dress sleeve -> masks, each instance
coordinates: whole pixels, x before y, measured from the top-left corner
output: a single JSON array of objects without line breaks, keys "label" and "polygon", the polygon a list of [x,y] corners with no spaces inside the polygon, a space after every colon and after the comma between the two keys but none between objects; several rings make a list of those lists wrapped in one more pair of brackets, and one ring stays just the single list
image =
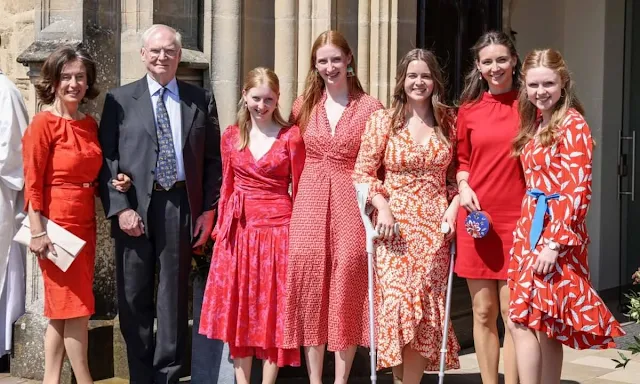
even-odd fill
[{"label": "dress sleeve", "polygon": [[223,221],[222,217],[226,212],[226,204],[234,188],[234,174],[231,162],[231,155],[234,150],[237,143],[233,138],[234,126],[229,126],[222,135],[220,149],[222,165],[222,183],[220,189],[220,197],[217,206],[217,218],[215,226],[211,235],[211,239],[215,240],[218,232],[219,226]]},{"label": "dress sleeve", "polygon": [[468,172],[470,168],[469,164],[471,153],[471,143],[465,119],[465,109],[459,108],[456,124],[457,138],[456,142],[457,164],[457,172],[463,171]]},{"label": "dress sleeve", "polygon": [[546,227],[542,236],[545,242],[551,241],[568,246],[576,246],[583,245],[586,240],[583,236],[584,231],[576,231],[579,226],[584,225],[592,194],[592,165],[593,143],[590,128],[581,116],[570,115],[566,117],[564,132],[557,146],[561,161],[561,170],[551,175],[552,179],[557,174],[557,182],[560,186],[559,199],[548,201],[552,219]]},{"label": "dress sleeve", "polygon": [[451,145],[452,155],[452,159],[450,164],[447,170],[446,181],[446,187],[448,200],[450,203],[457,194],[458,196],[458,188],[456,176],[458,170],[457,147],[457,132],[455,120],[455,115],[451,123],[451,128],[449,138]]},{"label": "dress sleeve", "polygon": [[42,211],[43,199],[44,176],[49,160],[49,155],[50,151],[53,146],[52,140],[53,136],[49,125],[44,117],[37,114],[25,132],[23,139],[23,158],[25,178],[25,211],[27,211],[30,203],[34,211]]},{"label": "dress sleeve", "polygon": [[291,169],[292,199],[295,200],[297,194],[299,181],[304,165],[306,157],[306,149],[298,127],[294,125],[291,129],[288,142],[289,156],[291,163]]},{"label": "dress sleeve", "polygon": [[371,115],[366,124],[365,130],[362,136],[361,144],[354,170],[353,179],[355,183],[365,183],[369,184],[369,190],[368,203],[376,194],[381,194],[388,200],[389,194],[383,183],[378,176],[378,170],[382,164],[389,138],[389,134],[391,122],[388,113],[384,110],[378,110]]}]

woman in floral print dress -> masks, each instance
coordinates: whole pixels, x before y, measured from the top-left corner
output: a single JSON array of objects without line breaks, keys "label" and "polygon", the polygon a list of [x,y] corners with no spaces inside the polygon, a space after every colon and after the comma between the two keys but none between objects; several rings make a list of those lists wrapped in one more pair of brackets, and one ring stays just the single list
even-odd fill
[{"label": "woman in floral print dress", "polygon": [[[454,120],[449,108],[440,102],[444,89],[441,70],[433,53],[420,49],[414,49],[405,55],[398,67],[397,81],[392,109],[375,111],[367,124],[354,172],[354,181],[370,185],[370,202],[377,210],[377,230],[384,236],[378,243],[376,259],[377,287],[376,291],[378,336],[378,368],[393,367],[394,375],[405,384],[419,383],[425,370],[438,370],[445,317],[445,304],[450,243],[454,230],[445,237],[440,230],[442,223],[447,222],[453,230],[459,204],[455,182],[454,148],[455,138]],[[459,346],[453,331],[449,328],[447,368],[459,368],[457,355]],[[382,164],[385,170],[385,182],[378,179],[377,172]],[[399,235],[394,235],[393,228],[396,221],[401,229]]]},{"label": "woman in floral print dress", "polygon": [[575,96],[567,67],[561,55],[554,49],[532,51],[525,59],[522,72],[525,86],[520,93],[521,128],[513,148],[522,161],[528,190],[523,200],[521,217],[517,223],[508,275],[508,283],[511,290],[509,314],[509,324],[515,345],[519,376],[521,384],[559,383],[562,369],[562,344],[578,349],[615,347],[614,338],[625,333],[590,284],[587,251],[589,237],[587,232],[586,217],[591,197],[593,141],[589,127],[584,119],[582,106]]}]

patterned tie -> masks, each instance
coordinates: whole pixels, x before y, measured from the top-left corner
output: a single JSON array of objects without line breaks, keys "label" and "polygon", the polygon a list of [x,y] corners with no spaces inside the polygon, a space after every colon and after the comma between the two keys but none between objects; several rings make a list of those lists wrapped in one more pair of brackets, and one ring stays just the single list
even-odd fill
[{"label": "patterned tie", "polygon": [[165,190],[169,190],[173,186],[177,180],[177,171],[175,151],[173,141],[169,117],[163,98],[166,88],[162,87],[160,91],[156,106],[157,126],[157,134],[159,151],[156,169],[156,180]]}]

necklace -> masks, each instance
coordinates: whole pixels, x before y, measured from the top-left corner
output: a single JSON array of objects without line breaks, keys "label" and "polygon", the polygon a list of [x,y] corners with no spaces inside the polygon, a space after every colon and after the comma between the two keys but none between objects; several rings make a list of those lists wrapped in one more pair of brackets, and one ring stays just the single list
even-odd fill
[{"label": "necklace", "polygon": [[[58,104],[54,103],[52,107],[53,111],[60,117],[66,119],[64,115],[60,109],[58,108]],[[79,120],[80,114],[77,110],[73,115],[69,113],[69,117],[73,120]]]}]

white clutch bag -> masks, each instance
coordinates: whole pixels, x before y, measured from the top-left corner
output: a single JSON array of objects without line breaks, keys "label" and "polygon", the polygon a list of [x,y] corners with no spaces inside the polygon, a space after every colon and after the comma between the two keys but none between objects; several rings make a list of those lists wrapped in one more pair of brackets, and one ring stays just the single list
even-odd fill
[{"label": "white clutch bag", "polygon": [[[57,255],[48,252],[47,257],[51,261],[65,273],[69,267],[86,243],[86,242],[60,226],[43,216],[46,232],[53,245]],[[13,240],[28,247],[31,240],[31,235],[29,217],[27,216],[23,221],[21,227],[13,238]]]}]

